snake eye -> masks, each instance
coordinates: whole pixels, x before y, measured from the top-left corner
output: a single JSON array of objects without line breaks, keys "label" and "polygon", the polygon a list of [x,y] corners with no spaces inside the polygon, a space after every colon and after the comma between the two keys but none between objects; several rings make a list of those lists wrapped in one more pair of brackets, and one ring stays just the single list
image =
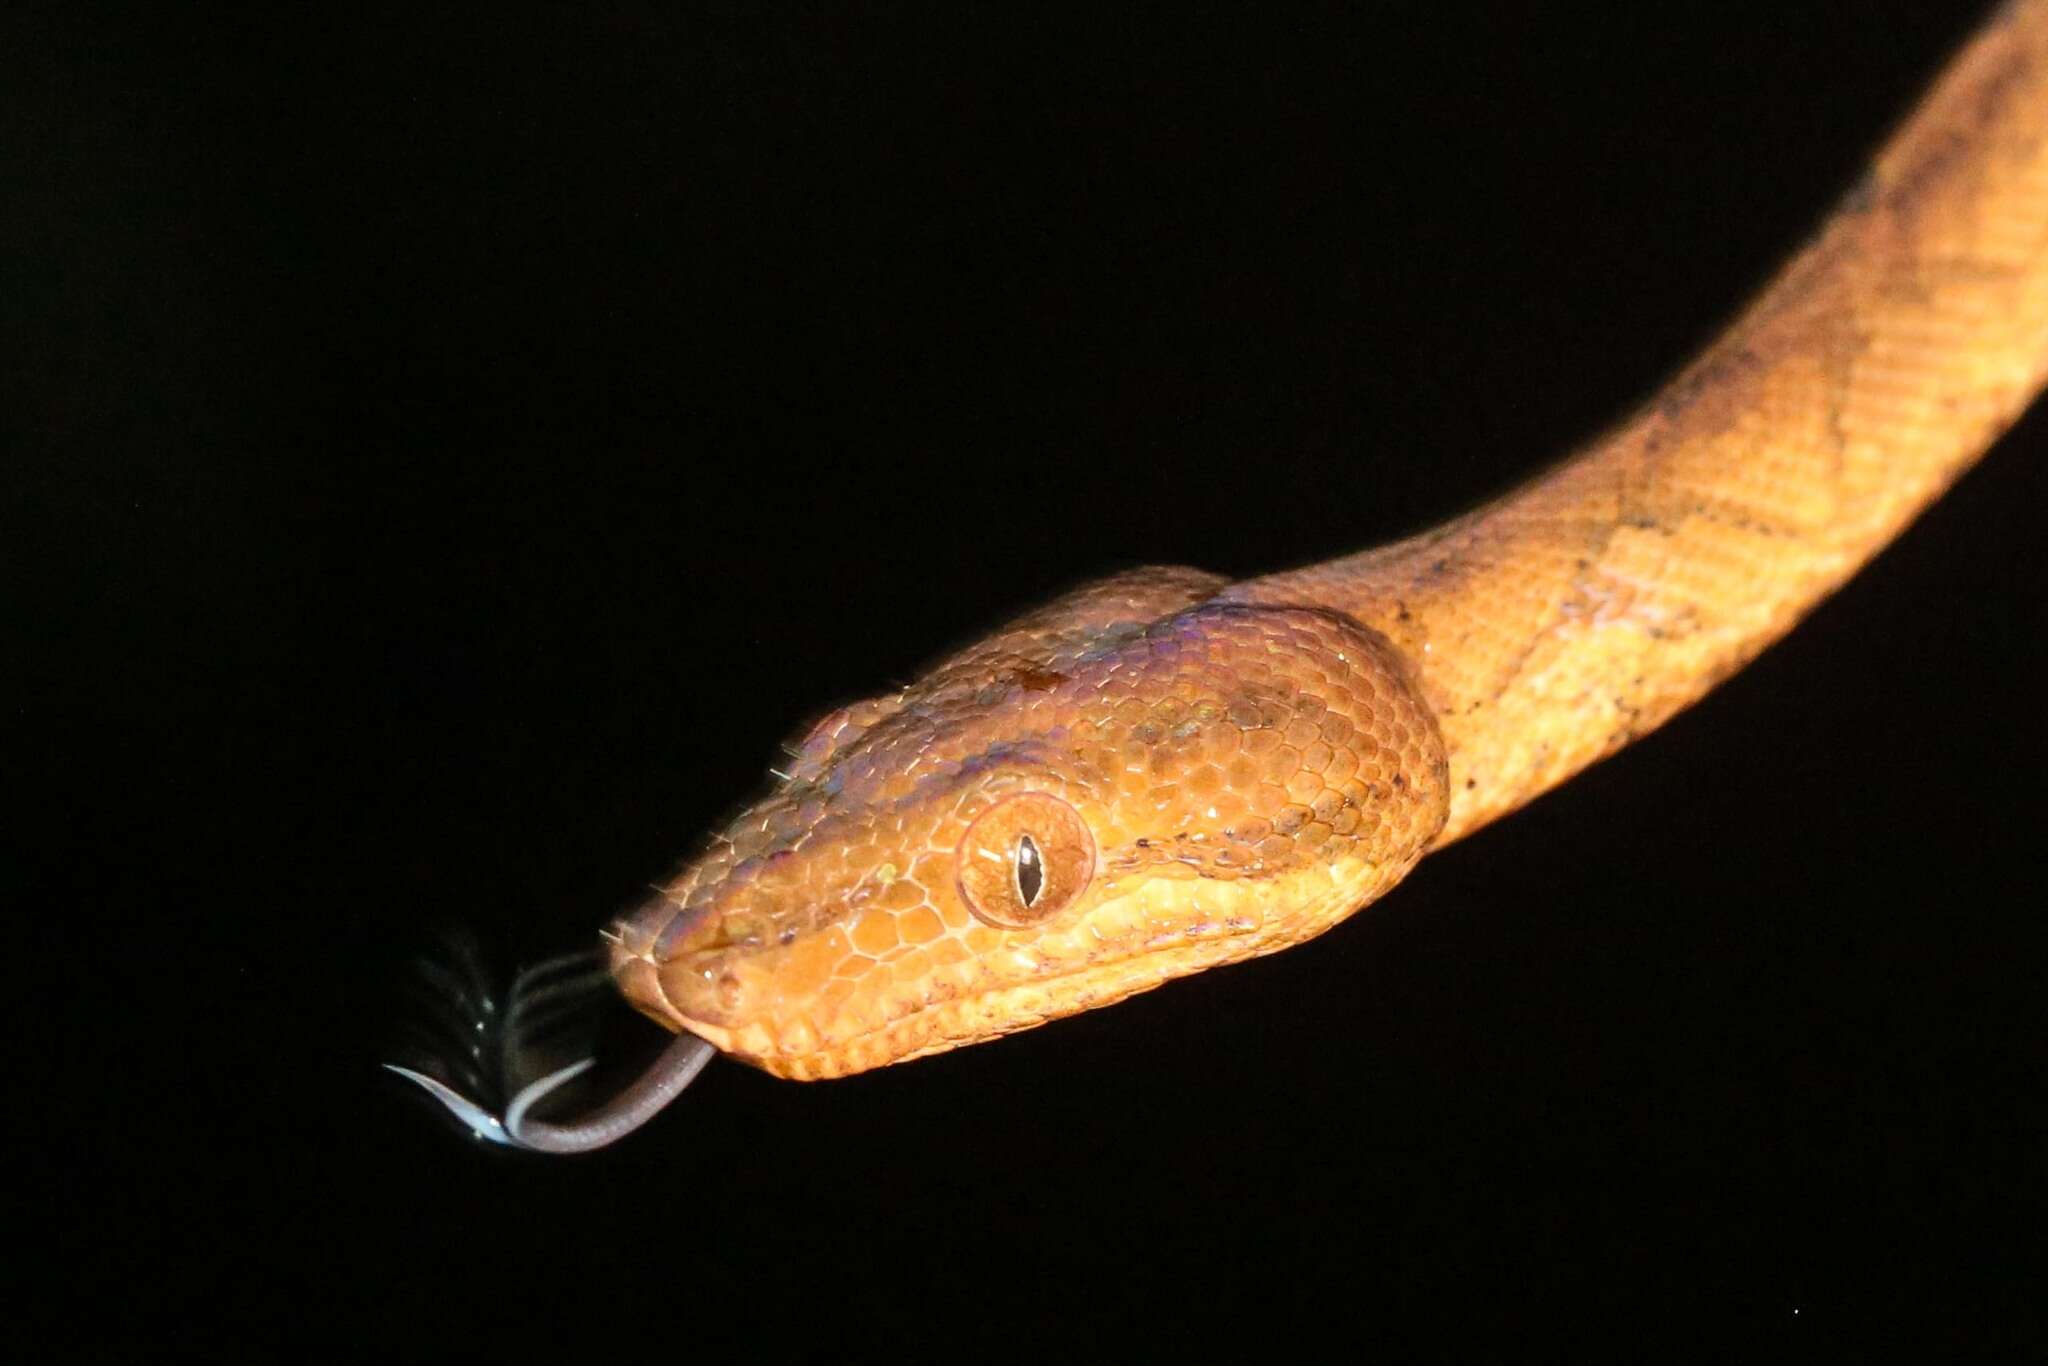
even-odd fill
[{"label": "snake eye", "polygon": [[988,924],[1001,928],[1024,928],[1043,923],[1073,903],[1092,877],[1095,852],[1092,836],[1079,814],[1063,800],[1041,793],[1024,793],[1001,800],[970,824],[958,852],[957,879],[961,895],[974,915]]}]

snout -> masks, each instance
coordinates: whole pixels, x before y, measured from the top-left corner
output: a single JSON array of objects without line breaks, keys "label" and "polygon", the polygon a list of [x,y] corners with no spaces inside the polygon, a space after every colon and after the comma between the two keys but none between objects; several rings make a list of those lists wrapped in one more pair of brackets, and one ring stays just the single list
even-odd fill
[{"label": "snout", "polygon": [[688,1030],[724,1049],[728,1046],[735,982],[722,983],[717,961],[729,935],[727,919],[710,899],[687,907],[660,895],[616,919],[604,933],[610,955],[610,970],[622,994],[634,1008],[672,1030]]}]

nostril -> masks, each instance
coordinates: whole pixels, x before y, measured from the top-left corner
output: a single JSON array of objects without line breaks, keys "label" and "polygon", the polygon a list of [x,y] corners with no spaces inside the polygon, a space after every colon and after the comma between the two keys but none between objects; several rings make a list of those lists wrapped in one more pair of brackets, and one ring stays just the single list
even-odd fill
[{"label": "nostril", "polygon": [[742,985],[736,974],[726,971],[718,975],[715,985],[718,1002],[728,1014],[736,1012],[741,1004]]}]

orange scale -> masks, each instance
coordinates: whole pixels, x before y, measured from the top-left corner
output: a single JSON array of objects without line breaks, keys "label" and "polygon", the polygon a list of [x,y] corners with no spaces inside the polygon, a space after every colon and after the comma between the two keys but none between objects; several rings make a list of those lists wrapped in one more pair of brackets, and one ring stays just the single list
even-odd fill
[{"label": "orange scale", "polygon": [[1262,782],[1251,788],[1247,795],[1247,804],[1251,810],[1265,817],[1271,817],[1288,804],[1288,796],[1284,788],[1276,784]]},{"label": "orange scale", "polygon": [[778,891],[786,890],[798,882],[800,874],[796,859],[787,851],[780,851],[767,859],[760,881],[764,891],[771,889]]},{"label": "orange scale", "polygon": [[839,1010],[858,988],[858,982],[850,978],[838,977],[824,985],[818,993],[818,1007],[814,1014],[820,1019],[828,1019],[837,1014]]},{"label": "orange scale", "polygon": [[1248,816],[1233,821],[1225,831],[1227,837],[1241,844],[1256,845],[1267,839],[1272,833],[1271,822],[1259,816]]},{"label": "orange scale", "polygon": [[895,917],[883,910],[871,910],[861,916],[854,926],[850,937],[854,947],[864,954],[877,955],[897,945],[900,941]]},{"label": "orange scale", "polygon": [[846,958],[849,945],[844,933],[835,928],[820,934],[800,939],[787,953],[777,974],[776,986],[785,999],[803,999],[814,993],[833,975],[833,969]]},{"label": "orange scale", "polygon": [[856,980],[864,976],[877,965],[877,960],[862,954],[854,954],[846,957],[835,966],[832,975],[836,978]]},{"label": "orange scale", "polygon": [[907,878],[899,878],[884,889],[878,899],[881,906],[894,911],[907,911],[924,903],[927,895],[924,887],[914,880]]},{"label": "orange scale", "polygon": [[1259,766],[1262,778],[1268,782],[1283,784],[1290,782],[1301,768],[1301,755],[1296,749],[1283,746],[1274,750],[1263,758]]},{"label": "orange scale", "polygon": [[1145,794],[1145,799],[1155,811],[1164,812],[1178,803],[1183,795],[1178,784],[1168,783],[1151,787]]},{"label": "orange scale", "polygon": [[1125,813],[1113,812],[1097,824],[1093,832],[1099,849],[1120,848],[1131,844],[1144,835],[1144,831],[1131,823]]},{"label": "orange scale", "polygon": [[928,952],[920,949],[904,954],[887,964],[886,970],[898,983],[912,983],[924,976],[931,970],[931,958]]},{"label": "orange scale", "polygon": [[1242,795],[1231,791],[1225,791],[1215,795],[1204,810],[1206,818],[1213,822],[1233,822],[1247,810],[1247,804]]},{"label": "orange scale", "polygon": [[789,1056],[802,1056],[816,1051],[820,1040],[817,1031],[807,1018],[799,1018],[782,1026],[779,1042],[780,1051]]},{"label": "orange scale", "polygon": [[926,904],[899,916],[897,928],[903,941],[913,945],[927,943],[941,936],[945,928],[938,914]]}]

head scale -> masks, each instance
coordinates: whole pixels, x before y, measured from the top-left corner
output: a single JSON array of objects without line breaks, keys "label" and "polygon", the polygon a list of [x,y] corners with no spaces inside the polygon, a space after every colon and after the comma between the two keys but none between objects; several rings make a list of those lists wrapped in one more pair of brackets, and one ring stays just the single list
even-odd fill
[{"label": "head scale", "polygon": [[612,970],[629,1000],[644,1013],[776,1074],[799,1079],[836,1076],[997,1036],[1119,999],[1188,972],[1284,947],[1314,935],[1398,882],[1442,825],[1447,807],[1444,750],[1433,718],[1385,640],[1341,613],[1215,601],[1220,579],[1189,569],[1142,569],[1081,589],[946,660],[902,693],[841,708],[811,730],[788,777],[734,821],[659,896],[610,927]]}]

